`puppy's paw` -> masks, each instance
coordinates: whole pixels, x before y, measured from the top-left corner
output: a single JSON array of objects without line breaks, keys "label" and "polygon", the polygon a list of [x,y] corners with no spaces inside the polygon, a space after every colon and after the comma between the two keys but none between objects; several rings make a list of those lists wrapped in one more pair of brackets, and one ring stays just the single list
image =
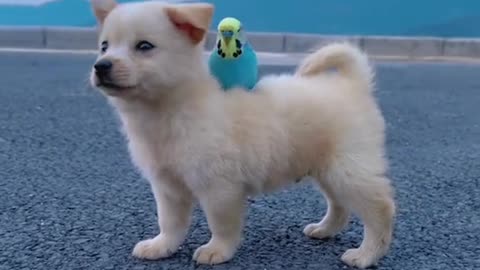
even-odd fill
[{"label": "puppy's paw", "polygon": [[327,228],[321,224],[317,223],[313,223],[308,225],[304,228],[303,233],[308,237],[318,239],[324,239],[333,236],[334,232],[332,232]]},{"label": "puppy's paw", "polygon": [[156,260],[169,257],[178,250],[178,246],[173,243],[164,237],[158,236],[157,237],[139,242],[136,245],[133,250],[132,255],[137,258],[141,259],[152,260]]},{"label": "puppy's paw", "polygon": [[232,258],[235,251],[235,249],[230,248],[220,244],[220,243],[212,241],[200,247],[194,252],[193,258],[197,263],[202,264],[206,264],[210,265],[219,264],[226,262]]},{"label": "puppy's paw", "polygon": [[366,251],[359,248],[360,249],[350,249],[345,252],[342,256],[342,261],[352,267],[357,267],[363,269],[375,265],[377,262],[377,257],[374,253],[370,252],[366,252]]}]

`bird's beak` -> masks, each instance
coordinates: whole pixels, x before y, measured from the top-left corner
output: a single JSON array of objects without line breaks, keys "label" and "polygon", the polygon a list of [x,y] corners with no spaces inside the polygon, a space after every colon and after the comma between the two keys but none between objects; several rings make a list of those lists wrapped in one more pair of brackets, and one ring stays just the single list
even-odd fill
[{"label": "bird's beak", "polygon": [[221,31],[221,35],[225,42],[228,43],[231,39],[233,36],[233,31]]}]

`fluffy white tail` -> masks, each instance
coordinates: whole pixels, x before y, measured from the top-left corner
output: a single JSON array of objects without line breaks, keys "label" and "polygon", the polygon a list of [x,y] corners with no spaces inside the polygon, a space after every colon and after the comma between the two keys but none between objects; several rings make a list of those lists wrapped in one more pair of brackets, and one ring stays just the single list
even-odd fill
[{"label": "fluffy white tail", "polygon": [[296,72],[297,75],[308,77],[319,75],[329,69],[336,69],[339,74],[362,84],[366,89],[373,90],[372,86],[374,74],[372,69],[369,63],[367,55],[363,53],[360,49],[353,45],[346,43],[333,43],[320,49],[306,57],[300,64]]}]

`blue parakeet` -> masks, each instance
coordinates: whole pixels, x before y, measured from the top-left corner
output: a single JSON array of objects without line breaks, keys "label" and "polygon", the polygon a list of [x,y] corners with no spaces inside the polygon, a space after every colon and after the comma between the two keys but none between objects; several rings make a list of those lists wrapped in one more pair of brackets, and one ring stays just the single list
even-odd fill
[{"label": "blue parakeet", "polygon": [[219,24],[217,38],[215,46],[209,58],[209,67],[211,73],[219,82],[225,91],[236,86],[245,87],[248,91],[252,90],[257,82],[258,72],[258,66],[256,53],[247,41],[240,21],[231,17],[226,17]]}]

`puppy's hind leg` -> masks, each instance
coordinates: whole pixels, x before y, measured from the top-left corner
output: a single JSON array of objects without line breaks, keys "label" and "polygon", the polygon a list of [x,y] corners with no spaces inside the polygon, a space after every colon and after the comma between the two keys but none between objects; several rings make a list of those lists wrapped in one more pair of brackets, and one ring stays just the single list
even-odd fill
[{"label": "puppy's hind leg", "polygon": [[307,236],[312,238],[321,239],[332,237],[339,232],[344,228],[348,221],[350,212],[347,208],[343,206],[340,200],[333,191],[331,187],[324,180],[322,176],[315,179],[319,185],[323,193],[328,205],[327,212],[323,219],[319,222],[310,224],[305,227],[303,232]]},{"label": "puppy's hind leg", "polygon": [[377,263],[380,258],[387,254],[391,241],[395,209],[395,206],[389,179],[379,174],[369,173],[367,169],[351,159],[346,159],[342,162],[336,162],[330,169],[326,180],[335,195],[342,199],[342,205],[351,210],[360,217],[364,225],[364,238],[359,248],[351,249],[347,250],[341,258],[348,265],[361,268],[367,268]]}]

